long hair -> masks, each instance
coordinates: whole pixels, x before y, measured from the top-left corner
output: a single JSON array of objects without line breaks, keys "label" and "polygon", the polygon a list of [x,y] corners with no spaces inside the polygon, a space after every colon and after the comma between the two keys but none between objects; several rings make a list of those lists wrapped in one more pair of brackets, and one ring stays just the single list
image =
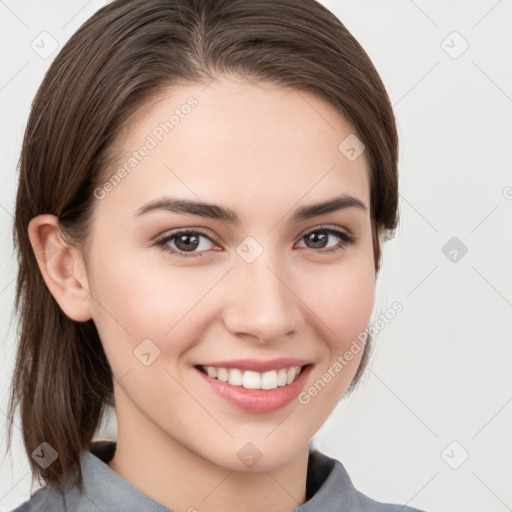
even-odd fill
[{"label": "long hair", "polygon": [[[25,133],[19,164],[19,179],[15,213],[14,240],[19,266],[15,304],[19,317],[19,339],[9,405],[9,447],[11,443],[13,416],[19,406],[24,442],[33,473],[49,483],[58,483],[75,471],[81,484],[79,464],[81,453],[88,449],[106,403],[113,405],[113,377],[94,322],[75,322],[64,314],[44,283],[28,235],[28,222],[37,215],[49,213],[58,216],[63,234],[85,252],[95,200],[93,187],[112,171],[109,149],[123,126],[142,105],[168,87],[184,84],[208,84],[222,72],[255,81],[268,81],[315,95],[333,106],[351,125],[364,145],[369,164],[374,261],[377,274],[381,257],[378,232],[394,232],[398,217],[398,139],[394,115],[385,87],[366,52],[335,15],[315,0],[116,0],[96,12],[65,44],[49,68],[33,102]],[[58,459],[45,469],[39,466],[30,455],[44,441],[58,453]],[[357,383],[368,358],[368,343],[350,389]]]}]

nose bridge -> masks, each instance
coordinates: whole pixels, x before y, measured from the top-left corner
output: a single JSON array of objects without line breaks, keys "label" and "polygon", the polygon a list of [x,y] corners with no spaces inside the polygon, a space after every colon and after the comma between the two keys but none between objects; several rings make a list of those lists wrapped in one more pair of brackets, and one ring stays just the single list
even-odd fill
[{"label": "nose bridge", "polygon": [[294,295],[288,287],[287,278],[289,273],[285,271],[284,261],[276,252],[258,242],[253,237],[247,237],[236,249],[237,254],[235,258],[234,267],[230,277],[229,296],[226,302],[227,311],[225,317],[226,327],[234,334],[244,333],[258,338],[260,342],[272,342],[296,329],[296,306],[294,302]]}]

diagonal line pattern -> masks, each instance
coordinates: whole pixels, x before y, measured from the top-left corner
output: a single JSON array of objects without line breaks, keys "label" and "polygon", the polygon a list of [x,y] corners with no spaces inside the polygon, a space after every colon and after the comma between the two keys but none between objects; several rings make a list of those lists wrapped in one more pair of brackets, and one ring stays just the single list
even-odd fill
[{"label": "diagonal line pattern", "polygon": [[402,510],[419,494],[438,476],[439,472],[437,472],[408,500],[399,510],[398,512]]},{"label": "diagonal line pattern", "polygon": [[472,233],[488,218],[499,206],[500,205],[496,205],[478,224],[469,232]]},{"label": "diagonal line pattern", "polygon": [[174,325],[163,335],[166,337],[173,328],[194,308],[199,302],[203,300],[210,291],[231,271],[234,267],[231,267],[210,289],[195,303],[190,307]]},{"label": "diagonal line pattern", "polygon": [[203,502],[214,492],[214,491],[218,489],[223,482],[234,472],[232,471],[230,471],[207,495],[200,501]]},{"label": "diagonal line pattern", "polygon": [[[0,203],[0,208],[3,209],[14,221],[14,217],[12,213],[8,210],[1,204]],[[27,62],[26,66],[28,64]]]},{"label": "diagonal line pattern", "polygon": [[99,506],[98,505],[88,493],[84,494],[86,497],[94,507],[94,508],[100,512],[105,512],[105,510]]},{"label": "diagonal line pattern", "polygon": [[316,318],[322,322],[326,328],[328,328],[333,335],[337,334],[307,305],[285,282],[276,274],[267,266],[267,268],[279,279],[294,296],[298,299],[308,308],[310,312],[314,314]]},{"label": "diagonal line pattern", "polygon": [[[23,430],[22,429],[13,418],[13,423],[16,428],[23,434]],[[1,409],[0,410],[0,411],[5,417],[7,419],[9,418],[7,414]]]},{"label": "diagonal line pattern", "polygon": [[321,114],[301,93],[297,88],[294,92],[295,92],[307,103],[309,107],[315,111],[333,130],[335,129],[329,121],[323,116]]},{"label": "diagonal line pattern", "polygon": [[484,14],[475,24],[471,29],[472,30],[478,25],[494,10],[497,5],[501,3],[501,0],[498,0],[495,5]]},{"label": "diagonal line pattern", "polygon": [[408,90],[402,97],[393,104],[393,107],[396,107],[405,97],[423,81],[438,65],[440,61],[438,61]]},{"label": "diagonal line pattern", "polygon": [[11,281],[0,290],[0,296],[16,279],[16,277],[15,277],[11,279]]},{"label": "diagonal line pattern", "polygon": [[370,369],[370,372],[389,390],[407,409],[437,438],[440,438],[433,429],[406,403],[400,397],[377,375],[373,369]]},{"label": "diagonal line pattern", "polygon": [[60,28],[63,29],[74,19],[74,18],[80,14],[80,12],[84,10],[91,1],[92,0],[88,0],[70,19]]},{"label": "diagonal line pattern", "polygon": [[113,373],[112,375],[114,382],[114,388],[117,385],[125,378],[127,374],[131,372],[131,369],[129,369],[121,378],[117,379]]},{"label": "diagonal line pattern", "polygon": [[222,74],[222,72],[219,72],[205,87],[200,91],[203,92]]},{"label": "diagonal line pattern", "polygon": [[494,420],[509,403],[512,402],[512,398],[510,398],[490,419],[475,433],[471,439],[473,440],[478,435]]},{"label": "diagonal line pattern", "polygon": [[29,27],[14,11],[6,4],[4,0],[0,0],[0,3],[6,7],[28,30],[29,28]]},{"label": "diagonal line pattern", "polygon": [[439,26],[423,11],[413,0],[408,0],[426,17],[438,30],[439,28]]},{"label": "diagonal line pattern", "polygon": [[295,410],[295,408],[294,408],[281,420],[278,423],[278,424],[264,437],[267,438],[283,423]]},{"label": "diagonal line pattern", "polygon": [[512,102],[512,98],[505,93],[497,84],[494,80],[487,75],[474,61],[471,61],[474,66],[494,85],[510,102]]},{"label": "diagonal line pattern", "polygon": [[473,471],[471,471],[478,480],[495,496],[509,511],[512,510],[504,500],[500,498],[496,492],[492,489],[491,489],[489,485],[472,470]]},{"label": "diagonal line pattern", "polygon": [[0,496],[0,503],[6,498],[9,493],[13,491],[26,476],[31,472],[27,472],[6,492],[1,498]]},{"label": "diagonal line pattern", "polygon": [[512,303],[503,295],[484,277],[482,273],[477,270],[472,264],[471,266],[476,273],[497,293],[508,305],[512,307]]},{"label": "diagonal line pattern", "polygon": [[1,87],[0,88],[0,92],[12,81],[13,81],[20,72],[27,66],[28,66],[29,62],[26,62],[8,81]]},{"label": "diagonal line pattern", "polygon": [[418,284],[408,293],[407,293],[406,297],[408,297],[425,281],[439,266],[440,265],[436,265]]},{"label": "diagonal line pattern", "polygon": [[206,408],[202,405],[200,401],[195,398],[190,391],[181,384],[178,379],[175,378],[168,370],[164,368],[166,372],[183,390],[187,392],[190,397],[218,424],[231,438],[235,438]]},{"label": "diagonal line pattern", "polygon": [[278,484],[289,497],[298,505],[296,506],[300,506],[302,503],[295,498],[276,478],[268,471],[265,472],[274,480],[274,482]]},{"label": "diagonal line pattern", "polygon": [[400,193],[399,195],[403,201],[409,205],[429,226],[437,233],[439,234],[439,232],[432,223],[428,221],[424,215],[409,201]]}]

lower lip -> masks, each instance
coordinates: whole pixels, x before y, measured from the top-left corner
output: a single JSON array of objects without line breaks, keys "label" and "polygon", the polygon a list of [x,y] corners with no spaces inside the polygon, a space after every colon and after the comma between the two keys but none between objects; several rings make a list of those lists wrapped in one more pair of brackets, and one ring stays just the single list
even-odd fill
[{"label": "lower lip", "polygon": [[236,406],[241,409],[250,412],[259,413],[276,411],[287,405],[297,397],[303,388],[312,368],[311,364],[304,367],[301,372],[291,384],[270,390],[252,389],[247,389],[241,386],[234,386],[210,377],[198,369],[194,368],[211,389]]}]

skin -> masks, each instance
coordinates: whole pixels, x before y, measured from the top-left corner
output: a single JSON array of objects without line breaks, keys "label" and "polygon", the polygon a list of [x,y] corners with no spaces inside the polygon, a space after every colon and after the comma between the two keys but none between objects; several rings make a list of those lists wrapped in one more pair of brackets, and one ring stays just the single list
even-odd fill
[{"label": "skin", "polygon": [[[204,362],[246,358],[264,360],[280,357],[299,357],[315,363],[304,389],[311,387],[369,324],[374,303],[375,279],[369,207],[370,191],[366,154],[350,162],[338,149],[338,144],[355,131],[329,104],[314,96],[268,83],[254,83],[224,75],[208,86],[189,85],[167,90],[137,113],[116,143],[117,165],[112,166],[113,173],[163,120],[192,95],[199,103],[115,188],[96,201],[86,265],[79,250],[66,244],[59,234],[57,217],[45,214],[31,220],[29,234],[33,245],[51,251],[51,257],[38,259],[44,279],[65,314],[77,321],[94,320],[113,371],[118,432],[116,453],[109,466],[146,494],[175,512],[195,509],[205,511],[288,511],[304,502],[309,441],[345,393],[359,365],[362,350],[306,405],[295,400],[275,412],[257,413],[240,410],[209,389],[193,367]],[[204,217],[160,211],[134,216],[142,205],[166,195],[215,203],[235,210],[240,218],[239,226]],[[196,257],[178,257],[154,245],[155,238],[180,228],[202,229],[209,234],[195,251]],[[359,199],[367,209],[349,208],[292,224],[288,221],[297,207],[333,198],[343,193]],[[351,233],[357,240],[332,253],[321,253],[341,241],[333,234],[322,244],[314,245],[303,235],[327,226]],[[160,355],[147,367],[133,354],[143,339],[150,339],[160,349]],[[255,239],[264,252],[249,264],[235,250],[248,235]],[[249,469],[236,457],[239,450],[250,441],[261,453],[261,459]],[[167,244],[178,251],[175,241]]]}]

